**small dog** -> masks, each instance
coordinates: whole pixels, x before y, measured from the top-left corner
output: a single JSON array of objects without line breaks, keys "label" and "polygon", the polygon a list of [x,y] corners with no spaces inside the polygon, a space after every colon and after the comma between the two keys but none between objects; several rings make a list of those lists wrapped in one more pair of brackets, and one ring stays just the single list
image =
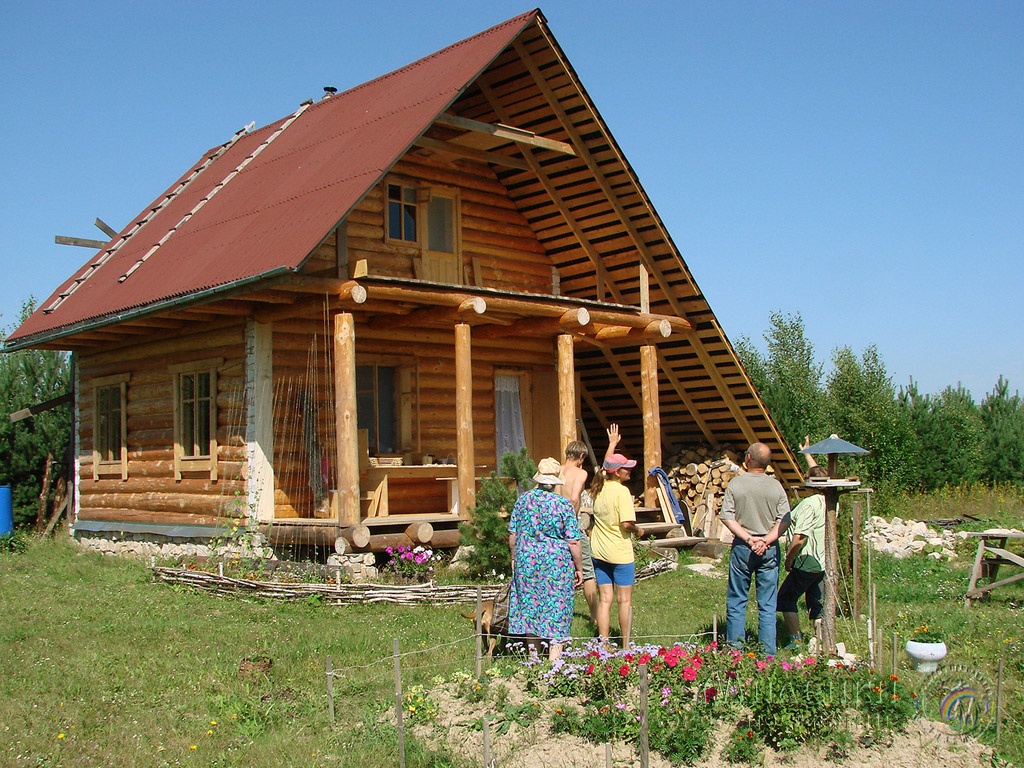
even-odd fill
[{"label": "small dog", "polygon": [[[493,599],[482,600],[480,606],[480,627],[482,636],[486,639],[488,644],[486,658],[491,659],[500,639],[506,635],[508,627],[508,585],[505,585]],[[464,618],[471,619],[476,628],[477,612],[461,613]]]}]

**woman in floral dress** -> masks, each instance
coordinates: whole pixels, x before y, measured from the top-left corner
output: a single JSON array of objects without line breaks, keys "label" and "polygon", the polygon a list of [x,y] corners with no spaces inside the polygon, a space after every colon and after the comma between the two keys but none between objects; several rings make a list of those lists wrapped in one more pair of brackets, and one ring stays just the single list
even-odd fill
[{"label": "woman in floral dress", "polygon": [[555,458],[545,458],[538,464],[538,472],[533,478],[538,487],[521,495],[513,508],[509,525],[509,545],[512,553],[513,577],[509,607],[509,634],[545,639],[549,642],[549,659],[554,660],[560,655],[563,641],[569,637],[575,598],[575,588],[582,584],[582,566],[580,542],[583,534],[579,527],[575,510],[567,498],[553,492],[555,486],[561,484],[561,464]]}]

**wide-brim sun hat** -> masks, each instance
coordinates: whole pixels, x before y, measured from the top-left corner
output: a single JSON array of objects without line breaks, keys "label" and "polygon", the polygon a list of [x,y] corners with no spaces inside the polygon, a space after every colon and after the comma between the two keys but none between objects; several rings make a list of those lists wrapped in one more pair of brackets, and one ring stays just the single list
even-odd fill
[{"label": "wide-brim sun hat", "polygon": [[637,461],[628,459],[623,454],[615,453],[606,459],[603,464],[603,469],[608,470],[616,470],[624,468],[629,469],[633,468],[637,465]]},{"label": "wide-brim sun hat", "polygon": [[558,485],[563,483],[561,476],[561,463],[556,459],[549,457],[541,460],[538,464],[538,471],[533,477],[534,482],[540,485]]}]

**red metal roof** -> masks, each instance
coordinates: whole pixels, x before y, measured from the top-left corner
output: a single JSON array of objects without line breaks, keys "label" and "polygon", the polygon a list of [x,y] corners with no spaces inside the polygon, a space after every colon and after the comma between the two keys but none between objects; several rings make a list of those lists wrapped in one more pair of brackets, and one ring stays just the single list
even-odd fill
[{"label": "red metal roof", "polygon": [[297,270],[313,249],[452,102],[540,13],[535,10],[507,21],[395,71],[340,94],[300,108],[296,114],[209,150],[193,167],[49,297],[7,340],[8,348],[26,346],[38,340],[62,335],[118,316],[286,270]]}]

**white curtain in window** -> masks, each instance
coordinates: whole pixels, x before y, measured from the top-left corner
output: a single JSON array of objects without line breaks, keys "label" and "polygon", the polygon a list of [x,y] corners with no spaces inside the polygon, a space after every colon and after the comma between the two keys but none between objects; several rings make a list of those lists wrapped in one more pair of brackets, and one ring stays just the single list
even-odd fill
[{"label": "white curtain in window", "polygon": [[504,453],[509,452],[517,453],[526,445],[525,434],[523,426],[518,376],[498,374],[495,379],[496,421],[497,438],[496,442],[497,456],[499,462]]}]

